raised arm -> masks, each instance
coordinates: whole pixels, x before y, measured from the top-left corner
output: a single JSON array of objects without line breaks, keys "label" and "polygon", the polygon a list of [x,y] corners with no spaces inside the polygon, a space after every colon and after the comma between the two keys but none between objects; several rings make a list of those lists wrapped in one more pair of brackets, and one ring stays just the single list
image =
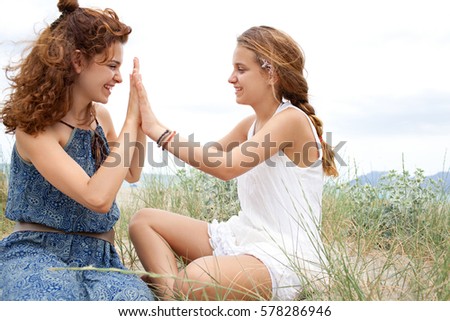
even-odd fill
[{"label": "raised arm", "polygon": [[134,154],[134,147],[125,142],[130,141],[136,141],[138,136],[139,118],[138,99],[135,85],[138,71],[136,65],[130,78],[130,96],[126,118],[123,126],[117,138],[116,144],[112,145],[110,154],[101,167],[90,178],[86,173],[64,150],[60,143],[60,138],[55,128],[50,128],[35,136],[29,135],[20,130],[16,130],[16,145],[19,153],[23,159],[32,163],[45,179],[62,192],[86,207],[97,212],[104,213],[108,212],[129,170],[129,166],[126,155]]},{"label": "raised arm", "polygon": [[206,147],[182,137],[178,134],[174,135],[165,134],[168,128],[160,123],[151,108],[144,86],[141,81],[137,83],[143,131],[154,141],[163,140],[171,140],[166,144],[161,145],[170,152],[183,161],[196,168],[223,180],[230,180],[242,174],[269,158],[280,150],[290,149],[289,154],[297,165],[301,165],[301,159],[296,160],[294,156],[309,141],[314,141],[306,116],[300,112],[290,108],[273,116],[251,139],[246,139],[248,130],[254,118],[249,117],[236,126],[231,132],[215,145],[211,147]]}]

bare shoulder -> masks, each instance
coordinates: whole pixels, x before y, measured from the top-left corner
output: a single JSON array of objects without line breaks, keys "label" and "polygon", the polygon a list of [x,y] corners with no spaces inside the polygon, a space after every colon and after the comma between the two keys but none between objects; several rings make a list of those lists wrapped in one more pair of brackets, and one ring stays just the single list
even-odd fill
[{"label": "bare shoulder", "polygon": [[294,142],[294,150],[301,149],[304,144],[310,141],[314,141],[314,137],[311,126],[309,122],[308,117],[304,112],[294,107],[289,107],[275,114],[261,129],[257,134],[260,138],[269,135],[275,141],[280,143],[287,142]]},{"label": "bare shoulder", "polygon": [[278,118],[282,119],[281,118],[285,121],[289,121],[290,123],[299,124],[297,125],[304,124],[308,124],[308,116],[301,110],[297,107],[293,106],[287,108],[275,115],[274,119]]},{"label": "bare shoulder", "polygon": [[34,134],[29,134],[25,132],[21,129],[17,128],[15,132],[15,139],[17,143],[21,144],[25,144],[32,143],[38,141],[40,141],[57,140],[55,136],[55,130],[52,125],[48,127],[46,127],[44,131]]},{"label": "bare shoulder", "polygon": [[293,130],[293,133],[303,133],[311,131],[311,126],[309,122],[309,117],[303,111],[298,108],[293,106],[294,107],[289,107],[278,113],[272,118],[272,121],[285,130],[289,130],[289,129]]},{"label": "bare shoulder", "polygon": [[26,161],[31,161],[35,153],[46,154],[49,148],[54,148],[59,146],[59,137],[56,130],[51,126],[43,131],[34,135],[29,134],[20,129],[16,129],[15,134],[16,147],[17,151],[22,158]]}]

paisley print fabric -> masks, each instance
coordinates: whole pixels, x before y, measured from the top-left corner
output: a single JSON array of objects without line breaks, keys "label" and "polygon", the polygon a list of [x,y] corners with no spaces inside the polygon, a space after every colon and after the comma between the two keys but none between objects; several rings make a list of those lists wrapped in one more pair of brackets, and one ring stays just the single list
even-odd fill
[{"label": "paisley print fabric", "polygon": [[[0,300],[74,300],[124,300],[128,301],[141,300],[154,300],[153,295],[144,282],[136,275],[127,273],[113,245],[103,240],[92,237],[74,234],[23,231],[13,233],[0,242]],[[48,183],[31,164],[23,161],[14,147],[12,154],[7,206],[5,214],[10,220],[43,224],[67,232],[91,232],[100,233],[110,230],[118,220],[120,213],[115,201],[109,213],[103,214],[89,210],[65,195]],[[65,147],[66,152],[91,176],[94,172],[95,163],[91,153],[92,131],[75,128],[69,141]],[[125,272],[79,271],[66,269],[86,266],[121,269]],[[105,138],[102,128],[98,125],[97,130],[100,135]]]},{"label": "paisley print fabric", "polygon": [[[12,154],[7,204],[5,213],[7,218],[15,221],[32,222],[46,225],[50,227],[68,232],[106,232],[112,228],[120,215],[119,210],[115,202],[108,213],[102,214],[91,211],[59,191],[48,182],[37,170],[33,165],[23,160],[14,146]],[[66,152],[83,168],[89,176],[93,176],[95,163],[91,150],[92,131],[75,128],[72,133],[71,137],[65,147]],[[103,131],[99,125],[96,130],[104,137]]]}]

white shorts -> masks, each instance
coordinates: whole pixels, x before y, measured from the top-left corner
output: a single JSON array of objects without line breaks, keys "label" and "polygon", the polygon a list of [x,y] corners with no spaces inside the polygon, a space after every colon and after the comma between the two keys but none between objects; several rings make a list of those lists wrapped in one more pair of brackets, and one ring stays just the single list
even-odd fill
[{"label": "white shorts", "polygon": [[[252,255],[261,261],[267,268],[270,274],[272,283],[272,300],[277,300],[290,301],[296,299],[304,283],[299,275],[299,270],[292,261],[283,249],[278,246],[275,242],[258,242],[242,244],[237,244],[236,237],[228,226],[226,222],[218,222],[215,220],[208,224],[208,232],[210,239],[210,243],[213,249],[214,256],[239,255]],[[317,268],[308,263],[309,267],[317,271]]]}]

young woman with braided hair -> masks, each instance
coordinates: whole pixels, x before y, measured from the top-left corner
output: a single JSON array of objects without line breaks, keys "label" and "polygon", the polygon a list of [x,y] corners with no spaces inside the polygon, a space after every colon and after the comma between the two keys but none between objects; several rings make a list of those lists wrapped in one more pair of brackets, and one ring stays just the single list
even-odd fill
[{"label": "young woman with braided hair", "polygon": [[[237,179],[241,212],[224,222],[207,222],[157,209],[142,209],[133,216],[129,226],[131,238],[144,268],[151,273],[147,279],[161,298],[166,300],[180,297],[192,299],[246,300],[257,299],[294,300],[307,282],[327,282],[326,263],[320,233],[323,175],[338,175],[334,162],[333,150],[322,139],[322,124],[308,100],[308,86],[303,75],[304,57],[298,45],[289,35],[270,27],[262,26],[251,28],[238,37],[233,59],[233,71],[228,82],[234,86],[237,104],[251,105],[255,113],[241,121],[229,134],[208,148],[194,144],[160,123],[151,108],[142,82],[137,82],[143,131],[160,146],[194,167],[223,180]],[[182,258],[186,264],[180,271],[177,258]]]},{"label": "young woman with braided hair", "polygon": [[[139,179],[141,170],[138,153],[133,149],[125,150],[125,139],[145,144],[146,137],[140,129],[140,117],[136,87],[138,72],[136,63],[130,79],[130,95],[126,119],[121,131],[117,136],[108,110],[102,105],[107,103],[113,87],[123,81],[120,69],[123,58],[123,47],[132,29],[120,21],[113,9],[97,10],[79,7],[77,0],[59,0],[58,7],[61,12],[60,17],[43,30],[23,61],[15,67],[10,67],[11,92],[2,109],[2,119],[7,131],[15,134],[16,140],[12,155],[6,211],[6,217],[16,222],[14,232],[0,241],[0,300],[154,300],[153,295],[146,284],[136,275],[114,272],[70,270],[74,268],[87,267],[125,269],[114,246],[114,226],[120,214],[115,198],[124,179],[133,182]],[[125,152],[132,156],[130,164],[125,163]],[[113,142],[111,149],[107,142]]]}]

